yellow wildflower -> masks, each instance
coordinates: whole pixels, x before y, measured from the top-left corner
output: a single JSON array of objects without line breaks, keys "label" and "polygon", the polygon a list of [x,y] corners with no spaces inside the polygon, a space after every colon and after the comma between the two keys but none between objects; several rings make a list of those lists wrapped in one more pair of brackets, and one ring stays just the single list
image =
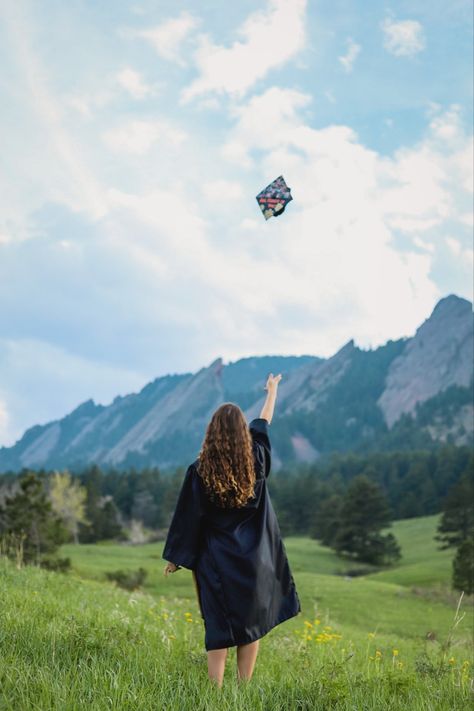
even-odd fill
[{"label": "yellow wildflower", "polygon": [[400,652],[396,649],[393,649],[392,652],[393,656],[397,656],[399,653]]},{"label": "yellow wildflower", "polygon": [[453,664],[455,663],[455,659],[456,658],[452,657],[448,660],[449,662],[449,664]]},{"label": "yellow wildflower", "polygon": [[373,638],[375,637],[375,633],[371,632],[369,632],[368,635],[369,638]]},{"label": "yellow wildflower", "polygon": [[305,626],[309,627],[307,628],[312,628],[313,626],[314,625],[310,622],[306,620],[304,622]]}]

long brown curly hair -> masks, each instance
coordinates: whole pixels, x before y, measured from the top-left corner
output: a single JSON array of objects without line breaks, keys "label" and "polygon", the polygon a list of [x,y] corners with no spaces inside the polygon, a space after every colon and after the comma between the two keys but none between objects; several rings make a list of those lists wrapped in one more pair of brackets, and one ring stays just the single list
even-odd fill
[{"label": "long brown curly hair", "polygon": [[198,472],[204,483],[209,498],[219,507],[242,508],[254,495],[254,486],[256,478],[252,446],[252,437],[244,415],[240,407],[230,402],[226,402],[215,411],[208,425],[199,455]]}]

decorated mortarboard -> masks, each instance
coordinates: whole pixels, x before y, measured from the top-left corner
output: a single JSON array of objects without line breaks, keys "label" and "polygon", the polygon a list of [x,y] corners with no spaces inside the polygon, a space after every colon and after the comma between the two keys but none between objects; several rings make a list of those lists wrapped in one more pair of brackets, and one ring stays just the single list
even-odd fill
[{"label": "decorated mortarboard", "polygon": [[279,176],[256,196],[257,201],[266,220],[273,216],[278,216],[283,213],[288,203],[293,199],[291,195],[291,190],[286,184],[283,176]]}]

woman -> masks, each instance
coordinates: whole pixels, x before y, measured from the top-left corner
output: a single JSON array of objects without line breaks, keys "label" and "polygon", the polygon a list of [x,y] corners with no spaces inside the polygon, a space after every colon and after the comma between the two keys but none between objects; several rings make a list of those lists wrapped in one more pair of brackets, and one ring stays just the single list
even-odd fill
[{"label": "woman", "polygon": [[190,465],[186,473],[163,551],[163,558],[168,561],[163,574],[173,573],[183,566],[192,570],[202,617],[205,625],[205,645],[208,655],[208,671],[210,679],[222,686],[227,650],[233,646],[237,647],[237,679],[251,679],[259,647],[259,639],[281,622],[297,615],[302,610],[281,537],[280,530],[269,495],[266,482],[271,466],[271,447],[268,431],[273,415],[280,375],[270,374],[266,384],[267,396],[260,415],[248,425],[240,408],[233,403],[224,403],[215,411],[208,426],[198,459]]}]

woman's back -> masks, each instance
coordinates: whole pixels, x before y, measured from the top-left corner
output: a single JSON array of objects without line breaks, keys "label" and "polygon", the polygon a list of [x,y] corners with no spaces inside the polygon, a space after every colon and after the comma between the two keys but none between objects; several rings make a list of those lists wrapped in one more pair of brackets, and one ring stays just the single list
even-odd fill
[{"label": "woman's back", "polygon": [[205,645],[207,650],[246,644],[260,638],[276,625],[298,613],[301,608],[285,552],[278,523],[267,488],[267,479],[271,466],[271,447],[267,421],[263,418],[255,418],[250,424],[255,472],[254,494],[242,507],[219,506],[208,493],[199,473],[199,458],[191,464],[186,474],[186,486],[180,497],[163,555],[166,559],[194,570],[201,610],[206,629]]}]

